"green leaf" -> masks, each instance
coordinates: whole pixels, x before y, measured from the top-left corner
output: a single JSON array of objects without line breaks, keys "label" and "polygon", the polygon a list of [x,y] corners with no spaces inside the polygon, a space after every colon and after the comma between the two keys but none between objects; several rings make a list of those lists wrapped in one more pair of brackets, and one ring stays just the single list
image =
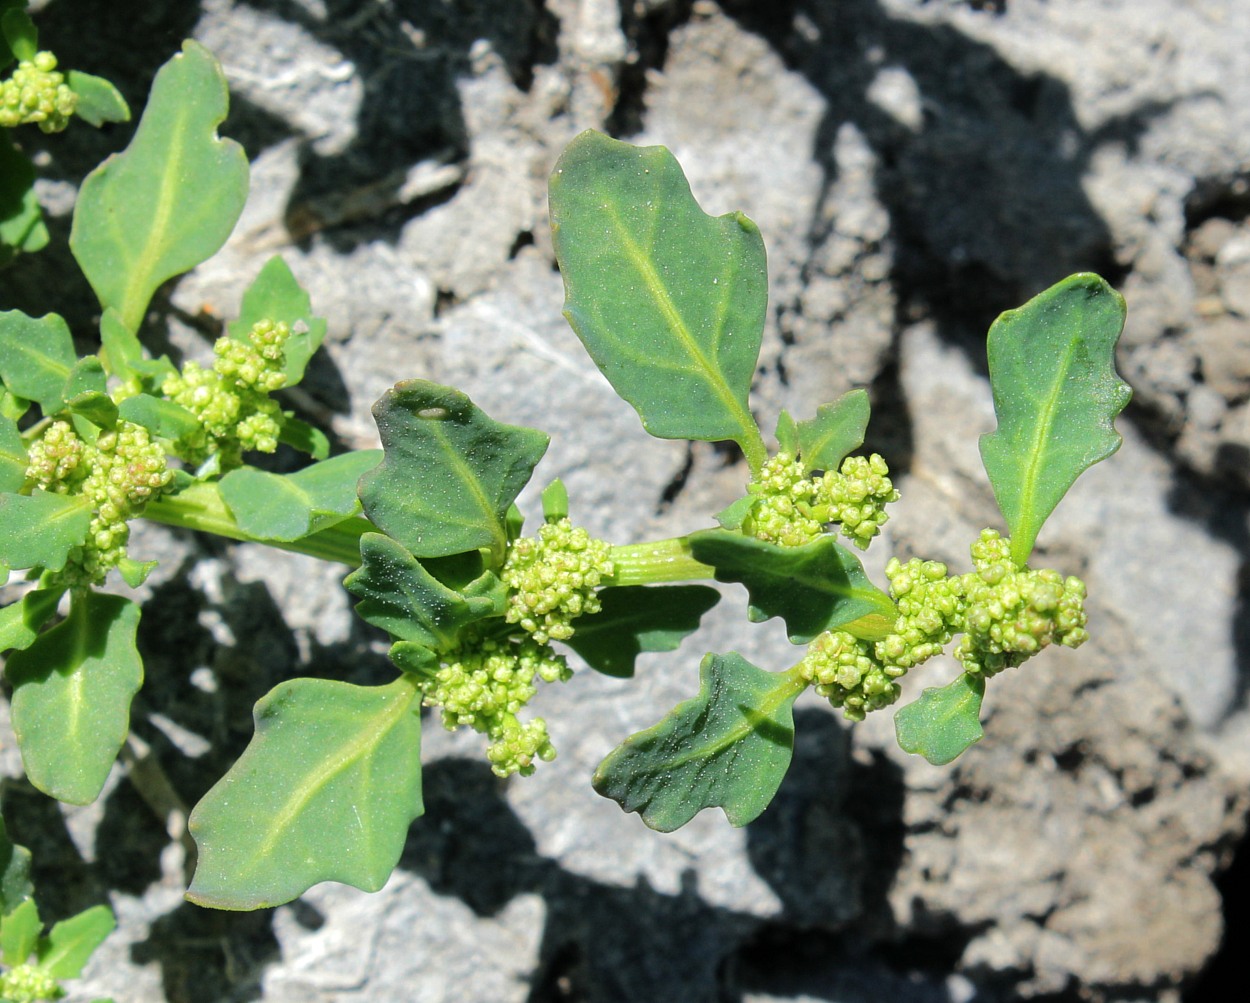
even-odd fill
[{"label": "green leaf", "polygon": [[135,639],[140,616],[139,604],[123,597],[89,591],[75,594],[67,619],[40,635],[31,646],[8,656],[5,672],[13,686],[12,719],[27,775],[33,785],[53,798],[73,804],[88,804],[98,796],[117,754],[128,734],[130,703],[142,684],[143,668]]},{"label": "green leaf", "polygon": [[372,408],[386,456],[380,465],[360,478],[360,497],[367,517],[380,529],[418,558],[446,556],[487,547],[501,559],[508,539],[505,518],[514,499],[527,482],[548,445],[548,437],[537,430],[494,422],[458,390],[419,380],[399,383]]},{"label": "green leaf", "polygon": [[39,966],[49,975],[58,980],[77,978],[93,953],[116,927],[116,920],[111,910],[105,905],[97,905],[54,925],[46,938],[39,943],[37,954]]},{"label": "green leaf", "polygon": [[377,466],[382,457],[381,450],[359,450],[311,465],[293,474],[279,475],[248,467],[230,471],[220,482],[221,494],[240,528],[253,539],[290,542],[311,534],[358,513],[360,505],[356,492],[357,482],[364,472]]},{"label": "green leaf", "polygon": [[806,684],[797,675],[770,673],[755,666],[736,653],[707,655],[701,663],[699,696],[679,704],[662,722],[629,738],[602,762],[593,777],[595,791],[618,802],[625,811],[636,811],[650,828],[667,833],[681,827],[706,807],[721,807],[732,826],[743,826],[757,818],[772,800],[790,764],[793,741],[792,704]]},{"label": "green leaf", "polygon": [[20,61],[32,61],[38,51],[38,32],[28,14],[22,8],[14,7],[4,11],[0,19],[0,32],[13,56]]},{"label": "green leaf", "polygon": [[800,444],[797,423],[787,411],[783,409],[779,414],[775,434],[778,444],[779,450],[795,456],[799,454]]},{"label": "green leaf", "polygon": [[76,70],[70,70],[66,75],[66,84],[78,97],[75,114],[90,125],[98,127],[111,122],[125,122],[130,120],[130,110],[124,98],[114,85],[106,79]]},{"label": "green leaf", "polygon": [[815,417],[797,424],[799,451],[806,470],[837,470],[843,459],[863,443],[870,414],[870,403],[867,391],[861,388],[849,391],[836,401],[819,406]]},{"label": "green leaf", "polygon": [[636,147],[587,131],[574,140],[559,159],[550,182],[552,233],[566,291],[565,314],[596,364],[621,396],[637,410],[647,431],[660,438],[738,441],[754,471],[766,460],[766,448],[749,408],[748,397],[759,353],[767,305],[766,254],[757,226],[739,212],[713,218],[702,212],[677,161],[664,147]]},{"label": "green leaf", "polygon": [[21,489],[25,482],[28,463],[28,455],[16,421],[0,414],[0,492],[15,492]]},{"label": "green leaf", "polygon": [[11,568],[41,567],[56,572],[64,567],[71,549],[84,541],[89,531],[92,510],[90,505],[83,497],[37,492],[32,495],[0,494],[0,562]]},{"label": "green leaf", "polygon": [[721,595],[714,589],[699,584],[656,587],[642,586],[608,587],[599,591],[602,611],[576,619],[574,636],[566,643],[591,667],[607,675],[624,678],[634,676],[636,656],[644,652],[663,652],[676,650],[684,638],[699,628],[701,617],[716,604]]},{"label": "green leaf", "polygon": [[36,948],[42,925],[34,898],[27,898],[0,920],[0,955],[7,966],[14,967],[25,963]]},{"label": "green leaf", "polygon": [[30,253],[42,249],[49,242],[49,234],[34,190],[35,170],[28,158],[16,148],[8,137],[7,130],[0,129],[0,266],[9,263],[18,252]]},{"label": "green leaf", "polygon": [[150,574],[158,565],[160,561],[154,560],[142,562],[123,556],[117,564],[117,570],[127,585],[135,589],[139,588],[146,580]]},{"label": "green leaf", "polygon": [[1114,430],[1114,419],[1128,403],[1132,390],[1116,375],[1113,352],[1125,321],[1125,305],[1122,297],[1097,275],[1082,273],[1068,277],[1015,310],[1004,312],[993,324],[988,335],[988,362],[998,427],[980,438],[982,459],[1010,532],[1012,557],[1017,566],[1025,566],[1042,524],[1081,472],[1118,450],[1122,437]]},{"label": "green leaf", "polygon": [[326,435],[319,429],[305,422],[291,417],[289,413],[285,413],[279,432],[279,441],[299,451],[309,455],[315,460],[323,460],[329,457],[330,443]]},{"label": "green leaf", "polygon": [[401,677],[386,687],[363,687],[330,680],[296,679],[279,685],[255,706],[256,733],[244,754],[193,810],[189,825],[199,849],[198,865],[187,898],[197,904],[224,909],[254,909],[289,902],[319,881],[339,881],[370,892],[381,888],[400,857],[410,823],[422,813],[420,755],[420,702],[413,679]]},{"label": "green leaf", "polygon": [[541,500],[544,516],[546,522],[555,522],[568,517],[569,509],[569,500],[566,487],[560,479],[555,479],[542,491]]},{"label": "green leaf", "polygon": [[45,415],[51,415],[61,410],[63,403],[62,391],[78,358],[69,329],[61,316],[52,314],[36,319],[15,310],[0,312],[0,378],[12,394],[37,402]]},{"label": "green leaf", "polygon": [[31,898],[33,894],[33,886],[30,879],[31,855],[28,849],[11,841],[2,818],[0,820],[0,916],[6,916],[23,902]]},{"label": "green leaf", "polygon": [[136,365],[144,362],[143,349],[137,337],[127,329],[119,314],[113,308],[103,311],[100,322],[101,349],[100,356],[104,363],[106,370],[123,379],[128,378],[135,370]]},{"label": "green leaf", "polygon": [[724,530],[711,529],[689,535],[693,558],[714,568],[717,581],[742,583],[750,594],[749,618],[756,623],[780,615],[785,621],[790,641],[805,645],[821,633],[868,618],[892,625],[898,614],[892,601],[869,580],[858,559],[829,534],[801,547],[783,547]]},{"label": "green leaf", "polygon": [[397,641],[389,648],[388,655],[392,661],[401,671],[414,674],[420,678],[430,677],[438,670],[440,663],[439,653],[415,641]]},{"label": "green leaf", "polygon": [[495,604],[488,596],[468,599],[439,581],[399,544],[383,534],[368,533],[361,537],[362,566],[344,579],[344,586],[362,601],[355,607],[358,614],[369,623],[386,631],[394,638],[415,643],[436,651],[445,651],[454,646],[463,626],[494,613]]},{"label": "green leaf", "polygon": [[756,496],[748,494],[741,497],[721,511],[716,514],[714,518],[724,529],[736,531],[740,529],[744,521],[751,511],[758,499]]},{"label": "green leaf", "polygon": [[896,737],[901,748],[908,753],[921,755],[934,765],[946,765],[982,738],[983,733],[979,718],[984,690],[984,679],[979,675],[964,673],[951,683],[941,688],[926,688],[919,699],[899,709],[895,716]]},{"label": "green leaf", "polygon": [[308,360],[322,343],[326,333],[326,319],[313,315],[310,297],[297,281],[286,262],[278,255],[266,263],[244,294],[239,318],[227,325],[230,338],[246,342],[253,325],[262,320],[287,323],[292,333],[284,348],[285,360],[283,370],[287,378],[286,387],[298,384],[303,377]]},{"label": "green leaf", "polygon": [[123,400],[117,409],[121,418],[144,427],[154,436],[175,442],[193,434],[201,428],[201,422],[193,413],[174,402],[147,394],[139,394]]},{"label": "green leaf", "polygon": [[64,590],[56,588],[30,590],[20,598],[0,609],[0,651],[27,649],[38,638],[40,629],[50,620],[55,613]]},{"label": "green leaf", "polygon": [[243,207],[248,188],[247,155],[237,143],[217,138],[216,130],[227,114],[228,95],[224,73],[208,51],[194,41],[185,41],[182,50],[159,70],[134,138],[124,152],[109,158],[84,179],[76,204],[70,240],[72,250],[104,308],[114,308],[128,331],[137,332],[156,287],[195,266],[215,253],[227,239]]},{"label": "green leaf", "polygon": [[67,378],[61,395],[69,410],[87,419],[100,428],[111,428],[117,422],[118,408],[106,392],[107,380],[101,360],[97,356],[89,355],[76,360]]}]

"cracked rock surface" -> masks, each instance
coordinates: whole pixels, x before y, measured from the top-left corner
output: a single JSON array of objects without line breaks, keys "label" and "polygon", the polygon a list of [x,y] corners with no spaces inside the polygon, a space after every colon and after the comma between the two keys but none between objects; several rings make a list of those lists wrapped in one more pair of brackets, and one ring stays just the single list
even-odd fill
[{"label": "cracked rock surface", "polygon": [[[770,669],[796,660],[779,624],[748,625],[735,589],[676,655],[643,657],[634,681],[581,672],[537,697],[561,755],[529,779],[495,780],[476,736],[425,728],[426,803],[391,882],[376,895],[324,884],[290,905],[251,914],[212,913],[182,901],[190,859],[179,819],[248,743],[253,703],[280,680],[301,674],[371,683],[389,678],[380,637],[353,616],[337,570],[303,558],[137,526],[135,553],[159,558],[140,635],[148,673],[133,724],[150,761],[119,769],[96,806],[63,811],[14,778],[5,782],[4,813],[14,837],[35,849],[41,912],[55,918],[108,898],[121,922],[75,992],[138,1003],[464,1001],[963,1003],[1029,999],[1180,1003],[1222,941],[1219,877],[1244,833],[1250,772],[1250,635],[1245,631],[1250,477],[1250,9],[1244,0],[255,0],[151,0],[123,18],[106,0],[51,0],[35,5],[42,38],[66,64],[115,79],[137,111],[156,68],[191,36],[220,57],[233,93],[226,133],[248,150],[254,187],[242,220],[218,257],[160,292],[154,307],[175,353],[200,354],[263,262],[280,252],[329,320],[327,347],[290,405],[346,448],[376,445],[369,405],[396,380],[417,376],[460,387],[497,420],[544,429],[553,439],[535,482],[564,479],[576,521],[618,543],[690,532],[740,494],[746,467],[712,446],[650,439],[586,357],[564,320],[546,218],[546,177],[564,145],[586,127],[673,149],[707,212],[743,211],[759,224],[769,250],[770,313],[752,402],[766,430],[783,407],[801,418],[853,386],[869,386],[875,404],[868,445],[888,458],[903,497],[866,562],[875,578],[891,553],[969,567],[967,544],[999,517],[979,460],[976,437],[993,427],[983,336],[992,318],[1072,271],[1098,270],[1126,294],[1130,313],[1119,364],[1135,392],[1119,455],[1085,474],[1042,532],[1038,561],[1087,579],[1093,639],[1078,652],[1049,652],[992,686],[983,741],[950,767],[934,768],[897,750],[888,712],[853,728],[810,694],[797,704],[795,761],[774,806],[743,831],[708,811],[674,834],[655,834],[589,789],[590,772],[615,745],[694,693],[702,652],[734,650]],[[75,184],[128,134],[71,130],[62,137],[35,137],[54,246],[0,274],[0,308],[59,312],[86,338],[95,302],[64,249]],[[948,662],[913,672],[905,699],[954,676]],[[22,773],[11,738],[2,740],[0,762],[9,779]]]}]

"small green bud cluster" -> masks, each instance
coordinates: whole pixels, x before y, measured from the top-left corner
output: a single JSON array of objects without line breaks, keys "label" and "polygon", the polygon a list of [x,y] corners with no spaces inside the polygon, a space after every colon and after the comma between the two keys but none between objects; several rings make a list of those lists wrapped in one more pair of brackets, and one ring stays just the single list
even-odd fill
[{"label": "small green bud cluster", "polygon": [[243,452],[252,451],[272,453],[276,450],[283,417],[279,405],[268,395],[286,384],[284,347],[291,334],[287,324],[265,320],[254,324],[246,342],[223,335],[214,345],[215,360],[210,370],[189,361],[180,373],[167,377],[162,386],[163,395],[193,413],[203,428],[193,436],[179,441],[178,452],[188,462],[197,466],[215,454],[219,455],[222,470],[240,466]]},{"label": "small green bud cluster", "polygon": [[62,998],[65,994],[54,977],[45,970],[28,964],[21,964],[0,975],[0,998],[8,1003],[35,1003],[35,1001],[56,1000]]},{"label": "small green bud cluster", "polygon": [[950,577],[943,563],[913,559],[905,563],[892,559],[885,569],[899,614],[890,633],[882,639],[868,642],[844,631],[825,632],[812,643],[800,665],[800,673],[851,720],[862,720],[865,713],[893,703],[901,692],[895,681],[911,668],[942,652],[956,634],[964,635],[952,653],[966,671],[990,677],[1008,667],[1015,667],[1053,642],[1075,648],[1087,639],[1084,582],[1048,569],[1017,568],[1010,558],[1010,541],[986,528],[970,549],[975,571]]},{"label": "small green bud cluster", "polygon": [[162,445],[151,440],[145,427],[120,419],[114,429],[101,431],[93,444],[82,441],[68,422],[54,421],[30,447],[26,478],[39,488],[53,493],[79,495],[88,501],[93,509],[87,540],[71,550],[65,569],[58,574],[61,581],[71,587],[100,584],[110,569],[117,566],[124,557],[129,536],[128,520],[139,515],[148,501],[162,493],[173,480]]},{"label": "small green bud cluster", "polygon": [[11,76],[0,85],[0,127],[11,128],[25,124],[37,124],[44,133],[63,131],[77,106],[79,96],[66,84],[64,75],[56,69],[58,61],[50,51],[39,51],[30,61],[21,61]]},{"label": "small green bud cluster", "polygon": [[748,493],[758,498],[743,525],[746,532],[759,539],[785,546],[801,546],[818,538],[830,524],[836,524],[843,535],[859,549],[865,549],[888,519],[885,505],[899,499],[899,495],[888,475],[888,465],[878,453],[867,457],[847,457],[839,469],[814,476],[790,453],[782,451],[767,461],[759,474],[748,486]]},{"label": "small green bud cluster", "polygon": [[548,737],[545,721],[541,717],[522,723],[517,716],[535,694],[537,678],[547,682],[566,681],[572,673],[565,659],[546,645],[528,638],[518,641],[471,637],[444,658],[443,665],[423,682],[425,706],[440,707],[443,724],[449,730],[468,725],[492,739],[487,755],[497,776],[505,777],[515,772],[526,776],[534,772],[535,760],[551,761],[557,753]]},{"label": "small green bud cluster", "polygon": [[573,526],[567,517],[542,525],[536,538],[519,538],[512,543],[500,576],[509,589],[507,623],[518,624],[540,644],[567,640],[575,633],[570,621],[581,615],[598,612],[602,606],[595,592],[603,579],[611,577],[615,570],[608,543],[591,537],[585,529]]}]

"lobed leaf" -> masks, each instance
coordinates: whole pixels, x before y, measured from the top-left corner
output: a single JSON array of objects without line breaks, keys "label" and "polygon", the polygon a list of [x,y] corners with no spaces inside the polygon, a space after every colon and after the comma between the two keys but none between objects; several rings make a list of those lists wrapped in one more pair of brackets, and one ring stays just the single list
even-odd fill
[{"label": "lobed leaf", "polygon": [[836,401],[820,405],[814,418],[797,423],[797,434],[800,455],[807,470],[837,470],[845,457],[863,444],[870,415],[870,401],[866,390],[858,388],[846,393]]},{"label": "lobed leaf", "polygon": [[1124,299],[1097,275],[1082,273],[1068,277],[1015,310],[1006,311],[993,324],[988,335],[988,363],[998,424],[996,430],[981,437],[980,446],[984,465],[1010,532],[1013,561],[1020,567],[1026,564],[1041,526],[1081,472],[1118,450],[1121,440],[1113,421],[1129,402],[1132,390],[1119,378],[1114,365],[1114,351],[1126,317]]},{"label": "lobed leaf", "polygon": [[721,807],[732,825],[742,826],[757,818],[772,800],[790,764],[793,742],[792,704],[806,684],[797,675],[770,673],[755,666],[736,653],[706,655],[701,665],[699,695],[678,705],[662,722],[629,738],[603,761],[592,779],[595,791],[618,802],[625,811],[636,811],[650,828],[667,833],[681,827],[706,807]]},{"label": "lobed leaf", "polygon": [[116,918],[108,906],[97,905],[55,924],[46,938],[41,939],[37,949],[38,965],[49,975],[58,980],[78,978],[90,957],[116,927]]},{"label": "lobed leaf", "polygon": [[75,595],[67,619],[42,634],[27,649],[9,655],[5,671],[13,687],[11,709],[13,724],[27,775],[33,785],[51,797],[73,804],[88,804],[96,798],[129,731],[129,707],[143,680],[143,666],[135,641],[140,615],[139,604],[120,596],[87,591]]},{"label": "lobed leaf", "polygon": [[599,612],[577,618],[573,637],[566,642],[589,666],[607,675],[624,678],[633,677],[637,655],[645,652],[675,651],[684,638],[698,629],[702,616],[720,600],[720,594],[715,589],[699,585],[606,587],[597,593],[603,607]]},{"label": "lobed leaf", "polygon": [[90,529],[91,504],[82,497],[37,492],[32,495],[0,494],[0,562],[11,568],[41,568],[56,571],[64,567],[70,551],[85,540]]},{"label": "lobed leaf", "polygon": [[676,159],[664,147],[635,147],[589,130],[575,139],[559,159],[550,182],[552,234],[566,290],[565,315],[595,362],[620,396],[636,409],[647,431],[660,438],[738,441],[754,470],[761,466],[767,453],[747,401],[759,353],[767,304],[767,272],[764,246],[756,225],[739,212],[713,218],[701,210]]},{"label": "lobed leaf", "polygon": [[359,492],[364,511],[372,523],[418,558],[447,556],[488,547],[501,558],[508,539],[506,523],[509,509],[547,448],[548,437],[537,430],[494,422],[458,390],[419,380],[400,383],[385,393],[373,408],[385,455],[381,464],[360,478]]},{"label": "lobed leaf", "polygon": [[15,147],[4,130],[0,130],[0,266],[7,264],[20,252],[29,253],[42,249],[49,242],[49,234],[34,190],[35,170],[29,159]]},{"label": "lobed leaf", "polygon": [[717,581],[743,583],[750,595],[749,618],[756,623],[779,615],[785,622],[790,640],[798,645],[807,643],[823,632],[864,620],[863,627],[878,621],[893,623],[897,615],[893,602],[869,580],[858,558],[828,535],[801,547],[784,547],[721,529],[710,529],[689,535],[692,556],[698,561],[713,566]]},{"label": "lobed leaf", "polygon": [[377,465],[383,456],[381,450],[358,450],[316,463],[292,474],[279,475],[246,466],[230,472],[220,480],[220,492],[240,528],[254,540],[288,542],[300,539],[358,513],[361,509],[356,489],[361,474]]},{"label": "lobed leaf", "polygon": [[414,681],[405,676],[384,687],[364,687],[331,680],[297,679],[279,685],[255,705],[256,732],[244,754],[193,810],[189,825],[199,849],[198,865],[187,898],[196,904],[227,909],[254,909],[289,902],[320,881],[336,880],[370,892],[380,889],[399,859],[410,823],[422,813],[420,755],[420,703]]},{"label": "lobed leaf", "polygon": [[33,895],[33,886],[30,879],[31,855],[28,849],[11,841],[2,818],[0,818],[0,917],[6,916]]},{"label": "lobed leaf", "polygon": [[946,765],[983,737],[979,714],[984,693],[984,678],[978,674],[963,673],[950,684],[939,688],[926,688],[919,699],[899,709],[895,716],[896,738],[901,748],[908,753],[921,755],[934,765]]},{"label": "lobed leaf", "polygon": [[227,114],[228,94],[224,73],[212,55],[195,41],[185,41],[181,51],[159,70],[134,137],[126,150],[107,159],[86,177],[78,194],[70,240],[71,249],[104,309],[114,308],[127,330],[137,332],[155,289],[166,280],[187,271],[211,256],[224,244],[242,211],[248,188],[248,159],[239,144],[218,138],[216,130]]},{"label": "lobed leaf", "polygon": [[32,318],[19,311],[0,311],[0,378],[12,394],[37,402],[45,415],[55,414],[63,407],[63,391],[78,358],[68,326],[60,316],[51,313],[41,318]]},{"label": "lobed leaf", "polygon": [[344,586],[362,601],[354,608],[365,621],[387,631],[393,638],[417,644],[435,651],[444,651],[454,646],[463,626],[495,613],[495,602],[488,596],[468,598],[439,581],[398,543],[383,534],[369,533],[361,537],[361,567],[346,577]]},{"label": "lobed leaf", "polygon": [[263,320],[287,323],[292,334],[284,346],[286,386],[297,385],[303,377],[308,360],[320,346],[325,337],[327,324],[325,318],[314,316],[309,295],[299,284],[283,258],[274,255],[262,268],[244,294],[239,317],[228,325],[228,334],[235,340],[246,341],[253,326]]}]

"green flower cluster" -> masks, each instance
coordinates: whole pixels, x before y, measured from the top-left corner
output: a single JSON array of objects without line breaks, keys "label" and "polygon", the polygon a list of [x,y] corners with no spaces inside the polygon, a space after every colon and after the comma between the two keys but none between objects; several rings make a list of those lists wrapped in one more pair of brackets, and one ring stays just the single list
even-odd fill
[{"label": "green flower cluster", "polygon": [[487,754],[494,772],[503,778],[513,773],[528,775],[535,770],[535,760],[550,761],[557,755],[541,717],[523,723],[516,717],[535,694],[537,678],[546,682],[565,681],[572,675],[565,659],[546,645],[527,638],[521,641],[484,639],[472,635],[456,650],[444,656],[443,665],[422,683],[425,706],[440,707],[443,724],[449,731],[467,725],[492,739]]},{"label": "green flower cluster", "polygon": [[975,571],[950,577],[944,564],[914,559],[904,563],[892,558],[886,569],[898,613],[892,632],[875,642],[858,638],[845,631],[825,632],[812,643],[800,665],[800,673],[851,720],[862,720],[866,712],[892,704],[902,692],[896,681],[911,668],[940,653],[956,634],[964,635],[952,653],[966,671],[990,677],[1008,667],[1016,666],[1052,643],[1075,648],[1087,639],[1084,582],[1048,569],[1016,568],[1010,557],[1010,541],[988,528],[970,548]]},{"label": "green flower cluster", "polygon": [[615,568],[610,558],[610,545],[589,535],[585,529],[573,526],[567,517],[542,525],[536,538],[519,538],[512,543],[500,576],[509,590],[507,623],[518,624],[540,644],[567,640],[575,633],[570,621],[581,615],[598,612],[602,606],[595,593],[602,580],[613,576]]},{"label": "green flower cluster", "polygon": [[283,418],[279,404],[268,395],[286,384],[284,347],[291,334],[288,324],[266,320],[254,324],[245,342],[224,335],[215,342],[213,368],[207,369],[188,361],[181,372],[165,378],[161,393],[193,414],[203,426],[196,433],[179,441],[178,454],[195,467],[217,455],[222,471],[241,465],[243,452],[275,452]]},{"label": "green flower cluster", "polygon": [[63,131],[77,106],[79,96],[66,84],[64,75],[56,69],[57,61],[52,52],[40,51],[30,61],[21,61],[11,76],[0,84],[0,127],[11,128],[25,124],[37,124],[44,133]]},{"label": "green flower cluster", "polygon": [[82,545],[71,549],[67,565],[57,576],[62,583],[73,588],[102,583],[109,569],[117,566],[124,557],[129,536],[128,520],[139,515],[149,500],[160,495],[172,481],[173,473],[168,467],[166,454],[160,444],[151,440],[145,427],[120,419],[114,429],[101,431],[93,443],[82,440],[67,421],[54,421],[30,447],[26,477],[34,486],[53,493],[82,496],[93,508],[88,536]]},{"label": "green flower cluster", "polygon": [[43,969],[27,964],[22,964],[0,975],[0,998],[8,1003],[35,1003],[35,1001],[56,1000],[61,998],[66,994],[55,978]]},{"label": "green flower cluster", "polygon": [[836,524],[844,536],[858,548],[865,549],[888,519],[884,505],[899,499],[899,492],[893,486],[885,460],[878,453],[867,457],[846,457],[839,470],[814,475],[790,453],[782,451],[767,461],[760,473],[748,486],[748,493],[758,498],[743,524],[744,531],[756,538],[784,546],[801,546],[819,537],[830,524]]}]

